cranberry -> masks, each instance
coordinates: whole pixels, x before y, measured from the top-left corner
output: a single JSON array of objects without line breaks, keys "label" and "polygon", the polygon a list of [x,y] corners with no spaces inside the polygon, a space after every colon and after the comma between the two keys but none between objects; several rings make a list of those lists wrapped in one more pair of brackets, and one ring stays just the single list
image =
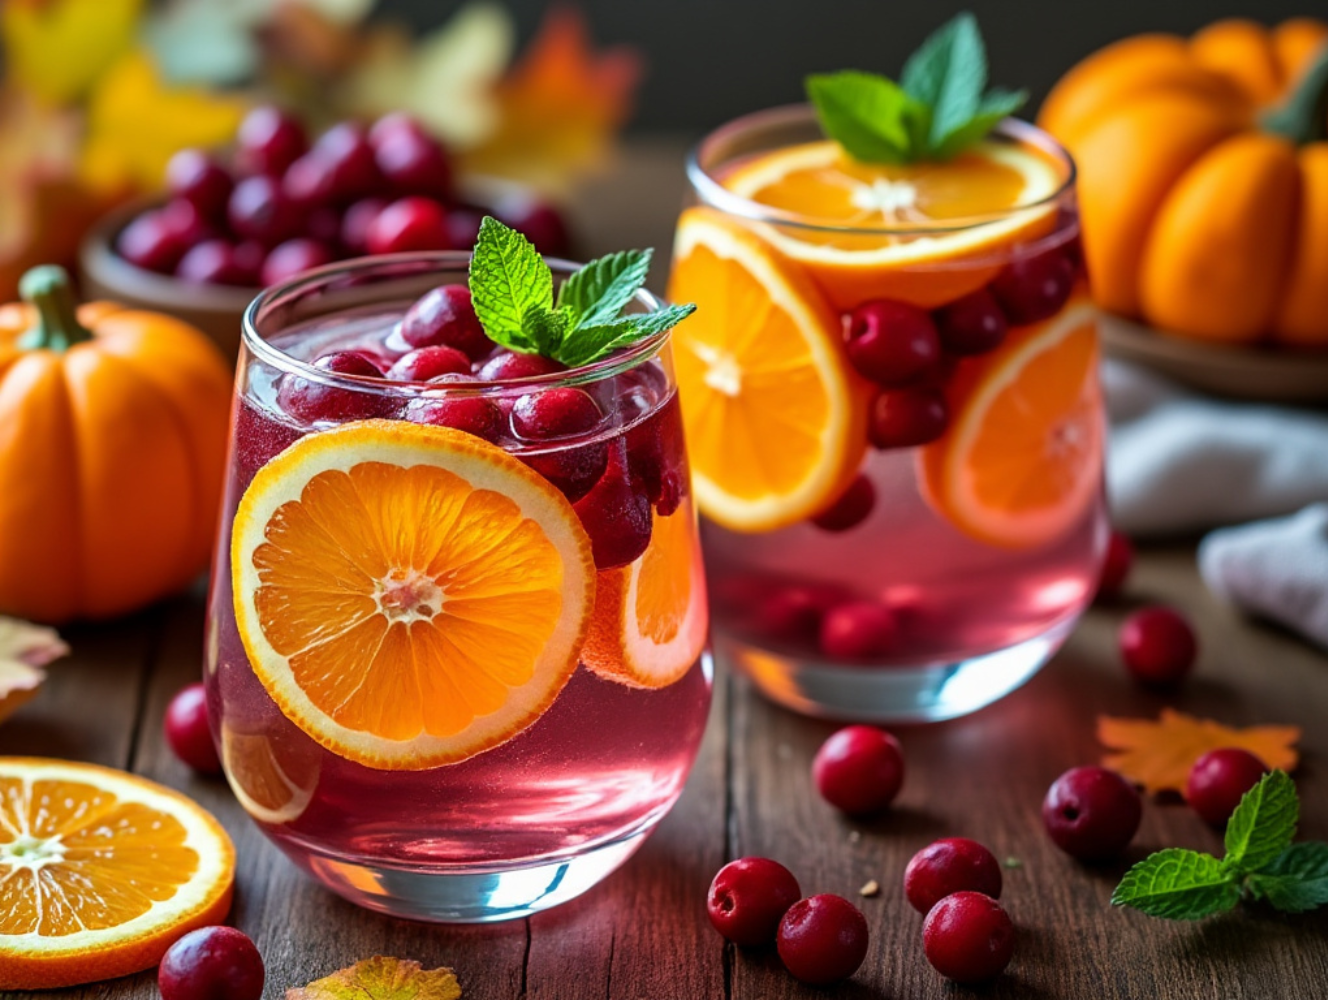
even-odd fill
[{"label": "cranberry", "polygon": [[1197,641],[1192,629],[1177,611],[1169,607],[1158,605],[1140,609],[1131,614],[1121,626],[1118,637],[1121,654],[1126,666],[1135,678],[1146,684],[1167,685],[1179,682],[1192,670],[1197,652]]},{"label": "cranberry", "polygon": [[277,284],[300,273],[328,263],[334,259],[334,255],[326,244],[307,237],[298,237],[279,244],[268,253],[262,264],[261,279],[263,285],[268,286]]},{"label": "cranberry", "polygon": [[236,166],[243,174],[264,174],[278,178],[307,148],[308,142],[305,130],[298,120],[280,109],[270,106],[260,106],[250,111],[241,122],[237,134]]},{"label": "cranberry", "polygon": [[[278,397],[279,404],[286,412],[306,422],[325,421],[339,422],[387,416],[394,409],[391,401],[375,393],[319,383],[293,374],[282,376]],[[382,373],[369,358],[357,352],[343,351],[326,355],[315,360],[314,367],[325,372],[347,375],[380,378]]]},{"label": "cranberry", "polygon": [[1185,797],[1190,806],[1207,822],[1214,826],[1221,826],[1227,822],[1245,793],[1255,786],[1270,769],[1257,756],[1241,748],[1220,748],[1205,753],[1195,762],[1188,776]]},{"label": "cranberry", "polygon": [[879,391],[872,401],[868,425],[868,436],[873,446],[879,449],[905,448],[928,443],[940,437],[948,427],[949,411],[944,395],[936,388],[907,388]]},{"label": "cranberry", "polygon": [[633,474],[641,481],[647,496],[661,518],[673,514],[690,491],[689,477],[684,448],[680,406],[675,392],[666,402],[629,430],[626,435],[629,465]]},{"label": "cranberry", "polygon": [[1033,323],[1050,317],[1059,311],[1067,300],[1073,287],[1075,276],[1074,266],[1058,247],[1033,256],[1016,258],[1004,268],[991,283],[990,289],[1012,323],[1019,324]]},{"label": "cranberry", "polygon": [[775,861],[759,857],[747,857],[735,860],[721,868],[712,881],[707,898],[707,909],[712,925],[726,939],[742,946],[754,947],[770,943],[774,940],[782,919],[791,906],[799,900],[801,893],[797,880],[787,868]]},{"label": "cranberry", "polygon": [[370,225],[388,203],[384,198],[368,197],[355,202],[348,207],[342,217],[340,232],[340,241],[347,251],[356,255],[367,254],[367,233]]},{"label": "cranberry", "polygon": [[1008,329],[1006,317],[995,298],[988,289],[979,289],[938,309],[934,316],[942,347],[951,354],[960,356],[981,354],[992,350],[1002,342]]},{"label": "cranberry", "polygon": [[180,260],[175,271],[176,276],[187,282],[199,284],[212,284],[244,287],[254,285],[255,275],[237,260],[235,246],[223,239],[209,239],[194,245]]},{"label": "cranberry", "polygon": [[1128,536],[1114,529],[1110,534],[1106,552],[1098,583],[1097,598],[1108,600],[1116,598],[1120,593],[1132,567],[1134,556],[1134,548]]},{"label": "cranberry", "polygon": [[[519,397],[511,412],[511,425],[516,436],[527,441],[544,441],[586,435],[602,421],[600,410],[588,393],[576,388],[556,387]],[[524,461],[556,486],[574,503],[586,496],[605,472],[608,462],[608,448],[602,441],[523,457]],[[634,509],[635,492],[628,487],[625,492],[609,482],[604,495],[592,506],[597,508],[606,505]],[[634,533],[640,525],[623,525],[624,530]],[[648,525],[649,503],[646,499]],[[627,493],[634,495],[629,503]]]},{"label": "cranberry", "polygon": [[916,853],[910,861],[904,873],[904,891],[909,903],[921,913],[926,914],[943,898],[958,892],[972,890],[996,899],[1000,896],[1003,882],[1000,864],[990,850],[975,841],[964,838],[946,838],[934,842]]},{"label": "cranberry", "polygon": [[822,797],[833,806],[850,815],[866,815],[885,811],[897,795],[904,780],[904,762],[901,746],[894,736],[874,726],[852,725],[839,730],[826,740],[815,756],[812,769],[813,779]]},{"label": "cranberry", "polygon": [[466,249],[474,247],[478,240],[479,230],[484,216],[483,212],[463,207],[451,209],[448,213],[448,229],[451,246],[457,249]]},{"label": "cranberry", "polygon": [[400,325],[400,337],[411,347],[444,345],[461,351],[473,361],[486,357],[495,345],[487,336],[475,313],[469,289],[465,285],[453,284],[436,287],[416,301],[405,314]]},{"label": "cranberry", "polygon": [[262,957],[249,937],[237,929],[224,926],[209,926],[194,930],[177,940],[165,954],[158,969],[158,985],[162,1000],[261,1000],[266,973]]},{"label": "cranberry", "polygon": [[208,219],[190,202],[181,198],[175,198],[168,202],[161,210],[162,221],[187,249],[204,240],[214,238],[217,234],[216,229]]},{"label": "cranberry", "polygon": [[439,143],[418,128],[399,127],[379,134],[377,141],[370,137],[378,170],[387,181],[398,193],[424,195],[446,202],[452,199],[452,169],[449,159]]},{"label": "cranberry", "polygon": [[405,131],[420,135],[426,135],[424,127],[417,118],[405,112],[396,111],[387,113],[376,120],[369,129],[367,138],[371,146],[375,149],[392,135],[399,131]]},{"label": "cranberry", "polygon": [[259,284],[262,265],[267,255],[267,250],[263,245],[253,240],[241,240],[233,246],[233,261],[236,267],[244,274],[248,276],[244,284],[248,286],[255,286]]},{"label": "cranberry", "polygon": [[1083,766],[1066,771],[1051,785],[1042,805],[1044,826],[1054,843],[1071,856],[1086,861],[1106,860],[1119,855],[1135,835],[1142,817],[1142,804],[1138,792],[1116,772],[1098,766]]},{"label": "cranberry", "polygon": [[293,162],[282,175],[281,188],[288,199],[307,210],[317,207],[327,207],[334,202],[336,193],[334,167],[331,161],[311,150]]},{"label": "cranberry", "polygon": [[477,376],[484,381],[504,381],[529,378],[565,371],[567,367],[554,360],[540,355],[514,352],[503,352],[492,357],[481,366]]},{"label": "cranberry", "polygon": [[824,614],[840,599],[836,591],[805,585],[794,584],[779,587],[758,603],[754,619],[755,628],[764,636],[784,639],[817,638]]},{"label": "cranberry", "polygon": [[205,217],[214,221],[224,220],[227,205],[234,183],[229,173],[210,156],[198,149],[185,149],[175,153],[168,162],[166,169],[166,182],[168,190],[176,197],[187,200]]},{"label": "cranberry", "polygon": [[[591,541],[594,560],[597,568],[603,570],[632,563],[644,553],[650,542],[653,527],[650,501],[632,480],[627,468],[625,455],[616,451],[603,474],[584,496],[574,503],[574,507]],[[535,458],[527,458],[527,463],[550,479],[567,495],[568,490],[535,462]],[[573,454],[597,447],[602,455],[607,450],[603,444],[576,448]],[[572,459],[572,468],[589,459]],[[566,464],[554,470],[559,475],[565,474]],[[544,456],[545,462],[554,456]]]},{"label": "cranberry", "polygon": [[498,442],[504,434],[505,418],[499,407],[491,400],[476,396],[458,397],[445,397],[423,397],[411,401],[404,413],[405,419],[416,423],[449,427],[474,435],[492,443]]},{"label": "cranberry", "polygon": [[338,203],[345,204],[383,190],[383,180],[376,164],[375,155],[363,128],[354,122],[341,122],[324,132],[313,145],[310,153],[327,165],[330,178],[329,196]]},{"label": "cranberry", "polygon": [[267,246],[273,246],[296,234],[299,229],[299,214],[294,204],[282,191],[278,183],[271,177],[260,175],[244,179],[236,185],[228,204],[228,217],[231,228],[241,237],[255,240]]},{"label": "cranberry", "polygon": [[570,238],[564,222],[557,210],[547,203],[523,194],[504,197],[494,206],[493,213],[498,220],[526,236],[542,255],[554,257],[566,257],[570,255]]},{"label": "cranberry", "polygon": [[994,899],[980,892],[963,890],[943,898],[928,912],[923,929],[924,951],[928,961],[943,976],[959,983],[974,984],[993,978],[1007,967],[1012,957],[1015,943],[1015,928],[1007,913]]},{"label": "cranberry", "polygon": [[824,530],[832,532],[843,532],[857,526],[867,519],[875,504],[876,492],[872,482],[864,475],[858,475],[834,503],[820,514],[812,518],[813,523]]},{"label": "cranberry", "polygon": [[339,246],[342,227],[342,215],[334,207],[322,206],[309,211],[305,221],[305,235],[330,248]]},{"label": "cranberry", "polygon": [[398,359],[387,372],[387,377],[394,380],[423,382],[448,374],[470,374],[470,361],[462,352],[448,346],[431,346],[414,350]]},{"label": "cranberry", "polygon": [[899,629],[897,618],[891,610],[876,602],[852,600],[832,607],[824,615],[820,623],[819,640],[821,651],[827,656],[837,660],[855,660],[887,654],[896,645]]},{"label": "cranberry", "polygon": [[130,221],[117,237],[115,246],[118,253],[131,263],[141,268],[161,273],[171,273],[187,248],[160,210],[145,212]]},{"label": "cranberry", "polygon": [[834,983],[849,977],[860,967],[867,953],[869,937],[867,922],[861,912],[847,900],[835,894],[821,894],[795,902],[784,915],[778,927],[777,948],[781,961],[794,977],[806,983],[818,985]]},{"label": "cranberry", "polygon": [[372,255],[426,250],[444,250],[450,248],[445,209],[437,202],[421,196],[408,196],[391,203],[371,222],[366,233],[367,248]]},{"label": "cranberry", "polygon": [[193,683],[176,694],[167,707],[164,718],[164,734],[175,755],[193,770],[207,774],[221,774],[221,765],[208,722],[205,689],[203,683]]},{"label": "cranberry", "polygon": [[585,434],[597,426],[602,418],[601,412],[592,397],[582,389],[557,387],[519,397],[512,412],[512,426],[519,436],[534,440],[541,440]]},{"label": "cranberry", "polygon": [[935,325],[927,312],[909,304],[892,300],[874,300],[857,307],[849,316],[845,326],[846,348],[849,359],[860,374],[883,386],[894,387],[906,385],[919,379],[938,363],[941,355],[940,339]]}]

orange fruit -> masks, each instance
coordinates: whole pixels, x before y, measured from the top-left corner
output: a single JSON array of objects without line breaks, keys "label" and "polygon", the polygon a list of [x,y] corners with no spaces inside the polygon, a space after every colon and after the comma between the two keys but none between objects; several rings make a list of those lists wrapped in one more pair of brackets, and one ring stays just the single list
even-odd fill
[{"label": "orange fruit", "polygon": [[[1014,243],[1027,241],[1051,230],[1056,220],[1055,196],[1067,179],[1064,167],[1031,146],[984,141],[948,162],[896,165],[860,163],[844,153],[836,142],[824,141],[782,148],[745,163],[720,180],[733,194],[830,230],[760,222],[755,228],[778,254],[808,272],[834,308],[846,312],[868,299],[892,298],[930,309],[986,285],[1001,267],[998,252]],[[844,233],[844,228],[861,228],[862,234]]]},{"label": "orange fruit", "polygon": [[155,966],[172,943],[188,931],[224,920],[231,902],[235,855],[231,840],[213,817],[185,796],[142,778],[100,766],[49,759],[0,757],[0,989],[42,989],[72,986],[131,974]]},{"label": "orange fruit", "polygon": [[642,556],[630,565],[601,572],[598,577],[596,607],[581,659],[588,668],[602,677],[640,688],[663,688],[681,679],[704,650],[709,623],[704,572],[695,517],[690,503],[684,503],[670,517],[655,516],[650,545]]},{"label": "orange fruit", "polygon": [[734,531],[763,532],[791,525],[825,508],[853,478],[865,451],[869,385],[851,369],[843,350],[840,320],[803,273],[788,268],[753,234],[709,208],[691,208],[680,217],[669,293],[674,300],[696,302],[699,310],[673,332],[674,359],[696,495],[702,514]]},{"label": "orange fruit", "polygon": [[505,451],[464,432],[397,421],[368,420],[303,437],[260,469],[238,505],[232,534],[232,572],[238,630],[256,675],[284,714],[328,751],[379,769],[423,769],[470,758],[521,733],[548,709],[572,674],[593,607],[595,578],[590,542],[573,508],[554,486]]},{"label": "orange fruit", "polygon": [[320,751],[297,733],[288,734],[286,739],[277,734],[240,732],[224,722],[221,733],[221,753],[227,779],[238,801],[255,820],[272,825],[287,824],[299,818],[311,802],[321,771]]},{"label": "orange fruit", "polygon": [[920,478],[927,501],[962,531],[989,544],[1017,548],[1048,543],[1072,528],[1100,492],[1103,442],[1102,412],[1097,374],[1098,350],[1095,310],[1085,293],[1079,292],[1061,313],[1040,323],[1013,329],[997,351],[962,363],[946,389],[951,409],[951,426],[941,439],[919,450]]}]

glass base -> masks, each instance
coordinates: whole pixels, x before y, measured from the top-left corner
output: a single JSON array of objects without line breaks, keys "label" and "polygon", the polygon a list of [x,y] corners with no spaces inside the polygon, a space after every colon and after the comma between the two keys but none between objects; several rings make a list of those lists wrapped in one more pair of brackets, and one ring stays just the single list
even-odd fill
[{"label": "glass base", "polygon": [[962,716],[983,708],[1021,686],[1047,662],[1070,634],[1079,617],[1074,614],[1036,637],[996,651],[953,662],[939,662],[916,666],[844,666],[772,653],[722,633],[715,638],[716,656],[748,675],[762,693],[775,702],[803,714],[835,720],[886,723],[933,722]]}]

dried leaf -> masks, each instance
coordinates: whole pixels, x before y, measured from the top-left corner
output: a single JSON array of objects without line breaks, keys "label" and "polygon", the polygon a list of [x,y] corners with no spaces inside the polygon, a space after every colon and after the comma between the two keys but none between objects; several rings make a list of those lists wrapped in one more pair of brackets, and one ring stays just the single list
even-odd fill
[{"label": "dried leaf", "polygon": [[131,47],[144,0],[8,0],[0,5],[0,35],[14,83],[51,105],[67,104],[80,98]]},{"label": "dried leaf", "polygon": [[1195,760],[1210,750],[1227,747],[1243,748],[1255,755],[1269,767],[1289,772],[1299,763],[1294,745],[1301,737],[1301,729],[1293,726],[1262,726],[1234,729],[1211,720],[1197,718],[1165,708],[1157,720],[1098,717],[1097,739],[1111,751],[1103,756],[1103,766],[1116,770],[1151,793],[1167,790],[1182,791]]},{"label": "dried leaf", "polygon": [[0,723],[7,718],[22,705],[34,697],[45,678],[45,672],[39,667],[68,653],[68,648],[54,630],[11,618],[0,616]]},{"label": "dried leaf", "polygon": [[452,969],[442,968],[427,971],[417,962],[385,957],[374,957],[300,988],[288,989],[285,1000],[457,1000],[463,995]]}]

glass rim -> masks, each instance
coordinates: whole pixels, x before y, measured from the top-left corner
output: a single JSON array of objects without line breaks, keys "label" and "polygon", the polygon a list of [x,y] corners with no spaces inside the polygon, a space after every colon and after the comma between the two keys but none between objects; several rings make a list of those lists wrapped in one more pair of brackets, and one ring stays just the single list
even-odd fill
[{"label": "glass rim", "polygon": [[[244,310],[241,325],[241,345],[251,356],[276,369],[324,385],[377,394],[419,397],[502,395],[538,388],[598,382],[638,367],[657,356],[672,335],[672,327],[649,336],[608,357],[561,371],[509,379],[450,382],[392,380],[381,377],[333,372],[320,369],[272,344],[258,329],[264,313],[280,305],[295,300],[340,278],[417,265],[417,274],[467,269],[472,255],[470,251],[447,250],[443,251],[418,251],[352,258],[315,267],[260,291]],[[629,300],[642,306],[644,313],[660,312],[665,303],[643,287]],[[544,259],[556,277],[573,273],[583,264],[547,255]]]},{"label": "glass rim", "polygon": [[1044,197],[999,211],[949,220],[942,224],[906,224],[886,226],[847,225],[816,221],[812,217],[762,204],[729,191],[702,162],[716,146],[743,134],[769,128],[815,122],[815,112],[811,104],[804,102],[760,110],[733,119],[707,133],[689,152],[686,159],[686,173],[692,190],[704,204],[728,214],[755,222],[832,235],[895,237],[922,237],[962,233],[1040,209],[1050,209],[1075,186],[1078,169],[1070,153],[1048,133],[1034,125],[1017,118],[1006,117],[990,133],[1033,146],[1063,167],[1061,183]]}]

